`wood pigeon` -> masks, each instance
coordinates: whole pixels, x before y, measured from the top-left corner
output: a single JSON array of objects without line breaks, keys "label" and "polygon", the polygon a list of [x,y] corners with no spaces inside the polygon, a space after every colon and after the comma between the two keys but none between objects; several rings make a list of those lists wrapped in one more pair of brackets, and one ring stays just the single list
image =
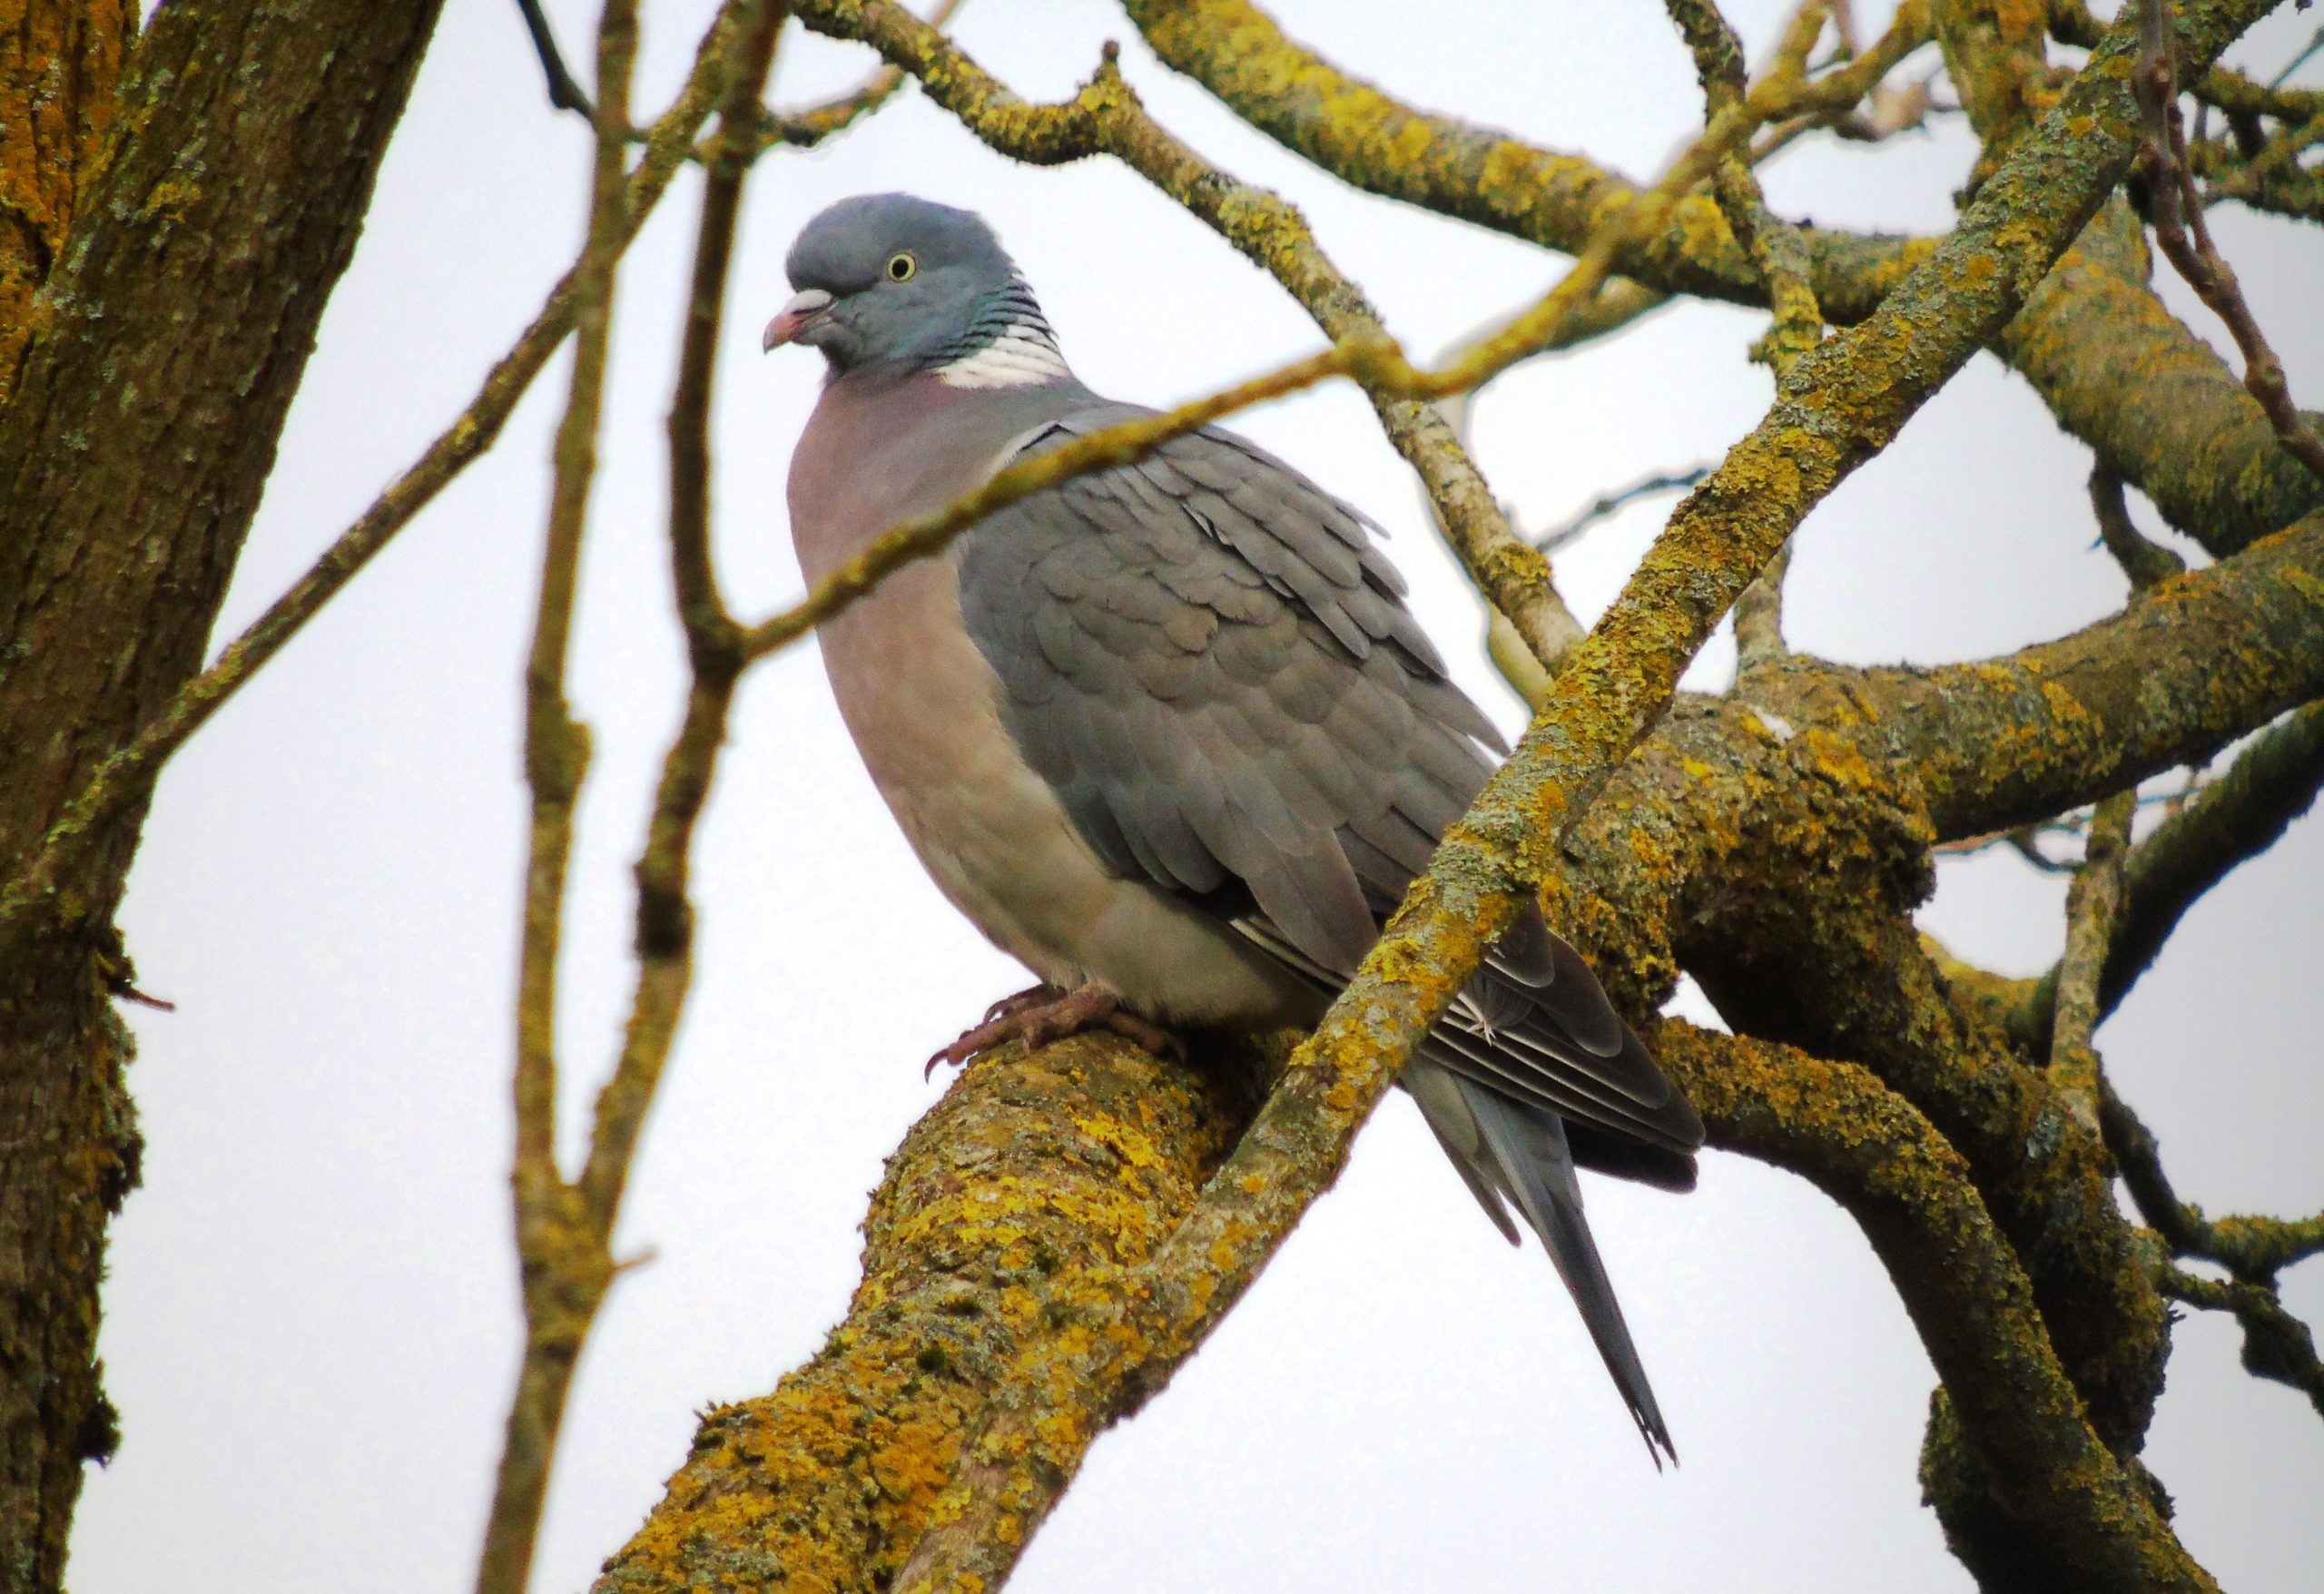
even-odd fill
[{"label": "wood pigeon", "polygon": [[[938,1056],[954,1062],[1008,1038],[1039,1042],[1098,1024],[1163,1048],[1168,1024],[1249,1030],[1314,1024],[1376,938],[1378,927],[1491,773],[1497,733],[1447,676],[1364,517],[1267,453],[1221,429],[1169,442],[1141,463],[1078,477],[986,517],[935,558],[908,566],[819,633],[837,704],[881,793],[942,893],[985,934],[1042,979]],[[824,354],[827,379],[793,459],[788,493],[793,536],[806,578],[819,581],[895,524],[940,509],[1016,459],[1149,411],[1101,398],[1077,380],[1026,281],[980,216],[900,193],[834,203],[810,222],[786,258],[793,295],[766,329],[763,348],[804,343]],[[1473,1196],[1513,1245],[1512,1205],[1544,1243],[1657,1462],[1675,1451],[1585,1221],[1576,1164],[1673,1189],[1690,1188],[1703,1127],[1571,948],[1534,911],[1527,912],[1400,1077]]]}]

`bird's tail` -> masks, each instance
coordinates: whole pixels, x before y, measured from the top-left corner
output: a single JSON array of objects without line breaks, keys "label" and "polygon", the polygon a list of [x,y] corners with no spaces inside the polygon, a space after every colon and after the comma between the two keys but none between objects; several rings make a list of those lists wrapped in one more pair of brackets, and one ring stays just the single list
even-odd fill
[{"label": "bird's tail", "polygon": [[1519,1238],[1506,1207],[1512,1205],[1539,1237],[1572,1297],[1659,1469],[1665,1454],[1676,1464],[1676,1452],[1584,1215],[1581,1195],[1562,1119],[1545,1108],[1502,1096],[1423,1057],[1407,1063],[1401,1079],[1418,1102],[1428,1123],[1477,1200],[1513,1245]]}]

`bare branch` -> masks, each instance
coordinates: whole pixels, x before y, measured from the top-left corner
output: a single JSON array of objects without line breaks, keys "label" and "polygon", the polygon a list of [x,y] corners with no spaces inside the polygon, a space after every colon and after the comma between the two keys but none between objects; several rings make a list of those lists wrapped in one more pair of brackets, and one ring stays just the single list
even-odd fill
[{"label": "bare branch", "polygon": [[1681,471],[1652,473],[1618,490],[1601,497],[1562,523],[1534,536],[1534,546],[1546,554],[1553,553],[1576,541],[1583,533],[1636,500],[1659,494],[1692,489],[1710,474],[1711,465],[1699,465]]},{"label": "bare branch", "polygon": [[596,113],[588,95],[573,77],[561,53],[539,0],[517,0],[544,74],[549,102],[554,109],[573,111],[594,123]]},{"label": "bare branch", "polygon": [[596,1314],[617,1272],[610,1242],[631,1156],[673,1040],[691,975],[691,915],[685,896],[690,840],[707,792],[742,658],[739,633],[718,597],[709,566],[707,405],[741,185],[753,154],[758,107],[786,11],[778,0],[742,0],[719,93],[720,129],[713,143],[671,426],[671,539],[675,585],[694,671],[683,724],[666,757],[645,851],[637,867],[639,977],[621,1056],[596,1104],[590,1153],[578,1178],[565,1180],[556,1160],[556,997],[565,890],[576,802],[590,754],[588,733],[572,720],[565,694],[566,655],[596,455],[615,271],[632,231],[625,167],[629,86],[636,45],[635,0],[606,0],[598,32],[599,123],[588,241],[576,290],[576,351],[566,415],[557,433],[548,532],[527,693],[526,768],[533,801],[517,1001],[514,1201],[526,1321],[526,1340],[478,1577],[478,1594],[524,1594],[572,1375]]}]

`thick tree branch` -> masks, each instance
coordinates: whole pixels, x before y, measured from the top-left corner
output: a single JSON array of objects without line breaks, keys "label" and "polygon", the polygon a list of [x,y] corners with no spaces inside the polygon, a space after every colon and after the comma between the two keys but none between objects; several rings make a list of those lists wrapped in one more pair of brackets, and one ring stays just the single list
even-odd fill
[{"label": "thick tree branch", "polygon": [[[1568,254],[1578,252],[1608,213],[1633,201],[1634,185],[1584,157],[1541,150],[1504,134],[1412,109],[1284,36],[1270,18],[1246,0],[1129,0],[1127,8],[1149,44],[1167,64],[1201,83],[1245,120],[1304,157],[1356,186],[1512,234]],[[1766,302],[1758,275],[1709,195],[1697,195],[1623,252],[1615,270],[1653,289],[1758,305]],[[1816,294],[1836,322],[1860,320],[1927,253],[1928,242],[1815,230],[1808,234]],[[1888,34],[1845,71],[1847,94],[1792,111],[1843,112],[1854,107],[1895,64],[1929,36],[1926,6],[1909,0]]]},{"label": "thick tree branch", "polygon": [[64,248],[82,200],[100,169],[117,112],[121,74],[136,37],[139,7],[127,0],[24,0],[0,28],[0,408],[6,405],[20,352],[37,324],[32,303]]},{"label": "thick tree branch", "polygon": [[2159,1516],[2134,1468],[2122,1465],[2093,1430],[2076,1391],[2065,1376],[2016,1253],[1995,1228],[1959,1154],[1914,1107],[1866,1070],[1761,1041],[1722,1036],[1667,1019],[1649,1030],[1653,1050],[1702,1114],[1714,1143],[1803,1175],[1851,1214],[1870,1239],[1933,1361],[1961,1432],[2014,1516],[2043,1539],[2043,1569],[2052,1588],[2120,1589],[2211,1586]]},{"label": "thick tree branch", "polygon": [[[130,17],[113,6],[77,7],[83,32],[16,37],[56,70],[32,88],[26,123],[0,102],[0,152],[14,162],[41,149],[43,214],[22,215],[26,186],[0,181],[0,234],[28,221],[44,251],[68,192],[70,224],[27,309],[21,272],[0,289],[9,396],[0,417],[0,876],[14,879],[92,773],[192,675],[256,507],[321,312],[351,254],[378,169],[437,16],[437,0],[178,0],[155,13],[105,138],[103,120]],[[143,798],[123,805],[0,951],[0,1115],[12,1147],[0,1166],[0,1588],[57,1588],[84,1457],[107,1451],[113,1429],[94,1359],[106,1219],[136,1182],[139,1143],[121,1073],[130,1045],[109,1004],[128,973],[111,924],[143,816]],[[15,7],[26,26],[61,24],[53,6]]]},{"label": "thick tree branch", "polygon": [[2071,635],[1995,660],[1925,669],[1838,670],[1803,662],[1754,684],[1755,699],[1787,716],[1844,728],[1862,754],[1888,768],[1913,770],[1938,841],[1982,835],[2043,820],[2176,766],[2204,762],[2222,746],[2290,709],[2324,695],[2324,517],[2319,513],[2221,563],[2138,592],[2121,614]]},{"label": "thick tree branch", "polygon": [[975,1058],[890,1159],[865,1223],[862,1278],[846,1318],[813,1361],[786,1376],[772,1394],[709,1412],[661,1507],[607,1567],[597,1594],[631,1594],[732,1584],[851,1589],[887,1589],[930,1525],[970,1432],[1028,1343],[1077,1329],[1088,1310],[1183,1222],[1200,1186],[1249,1122],[1255,1058],[1204,1058],[1196,1068],[1174,1063],[1118,1038],[1094,1033],[1027,1054],[1015,1046]]}]

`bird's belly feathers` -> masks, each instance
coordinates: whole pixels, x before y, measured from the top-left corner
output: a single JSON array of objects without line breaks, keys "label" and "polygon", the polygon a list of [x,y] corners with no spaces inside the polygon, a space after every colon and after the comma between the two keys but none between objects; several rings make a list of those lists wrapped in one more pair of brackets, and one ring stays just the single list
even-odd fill
[{"label": "bird's belly feathers", "polygon": [[999,719],[996,679],[964,632],[952,560],[911,565],[820,635],[838,704],[877,784],[918,855],[945,896],[991,940],[1051,984],[1070,988],[1093,979],[1157,1018],[1256,1027],[1298,1020],[1312,999],[1226,925],[1151,885],[1110,876],[1079,836],[1047,782],[1027,764]]}]

